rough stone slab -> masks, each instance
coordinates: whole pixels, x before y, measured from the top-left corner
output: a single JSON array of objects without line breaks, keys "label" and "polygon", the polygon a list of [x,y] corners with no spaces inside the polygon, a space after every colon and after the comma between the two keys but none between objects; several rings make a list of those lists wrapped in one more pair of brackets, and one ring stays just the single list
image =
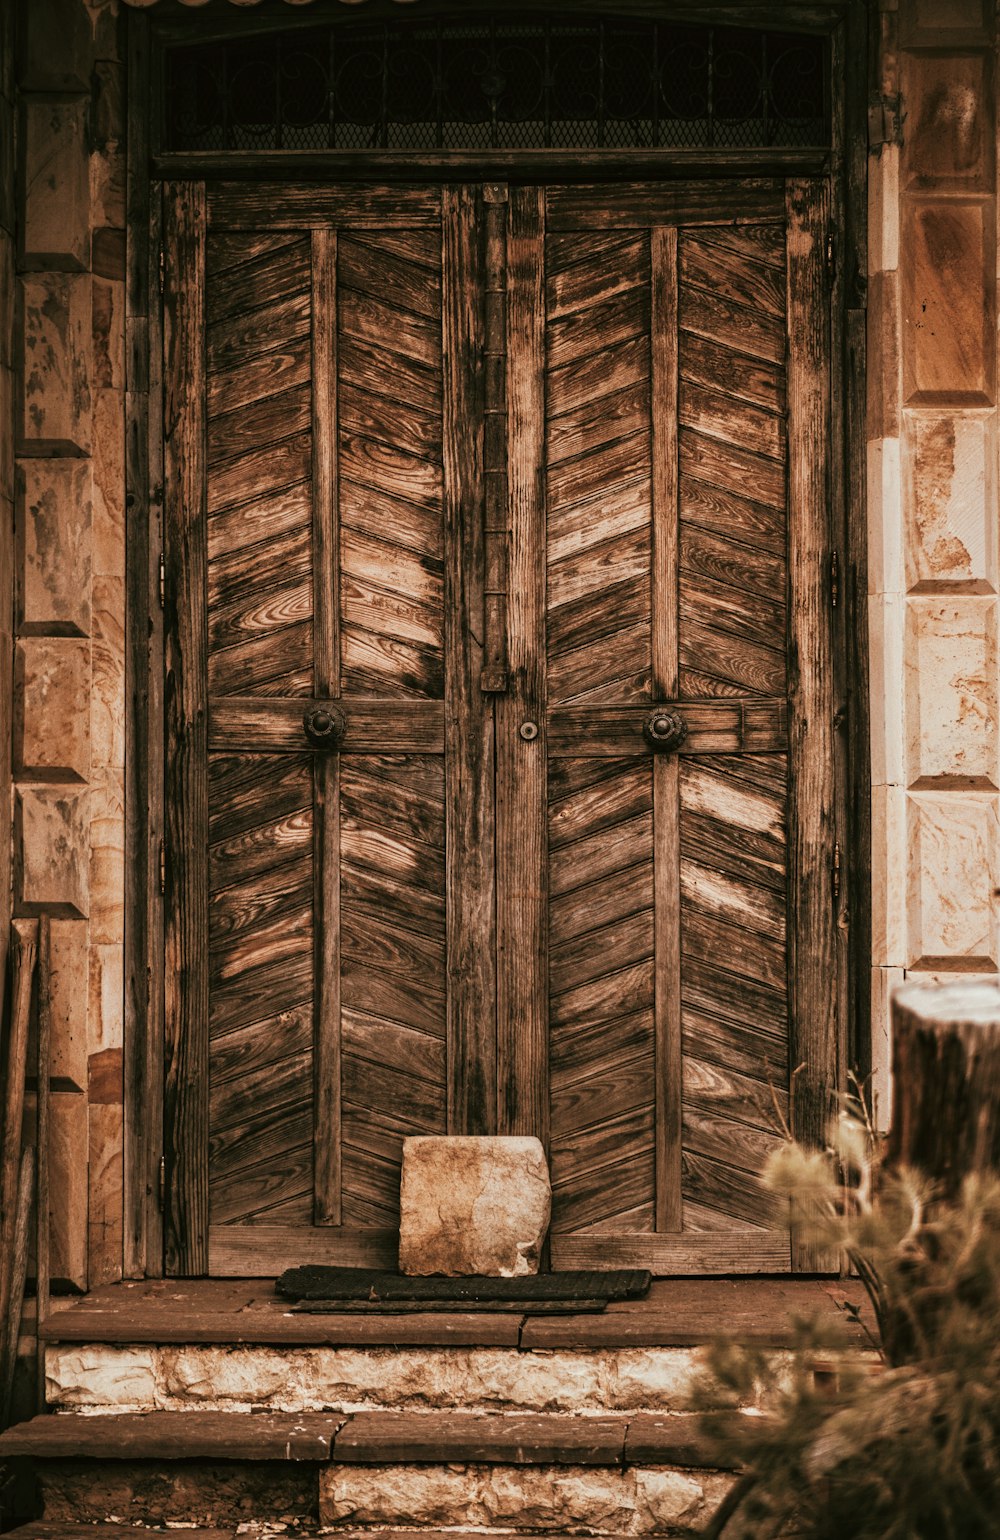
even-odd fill
[{"label": "rough stone slab", "polygon": [[525,1353],[507,1348],[288,1347],[212,1346],[67,1346],[50,1346],[45,1357],[49,1406],[67,1410],[86,1408],[127,1411],[200,1409],[217,1410],[323,1411],[332,1406],[351,1411],[384,1409],[537,1412],[679,1411],[689,1408],[693,1379],[700,1367],[700,1350],[672,1348]]},{"label": "rough stone slab", "polygon": [[532,1138],[416,1137],[404,1139],[400,1203],[399,1267],[403,1273],[515,1277],[536,1272],[551,1213],[551,1190],[542,1142]]},{"label": "rough stone slab", "polygon": [[245,1414],[193,1411],[94,1416],[76,1414],[42,1415],[0,1433],[0,1457],[46,1459],[72,1457],[114,1461],[153,1459],[163,1460],[222,1459],[238,1461],[321,1462],[329,1460],[336,1436],[346,1419],[337,1413]]},{"label": "rough stone slab", "polygon": [[619,1465],[623,1462],[627,1419],[623,1417],[544,1415],[503,1415],[455,1412],[413,1413],[393,1412],[356,1412],[337,1435],[333,1458],[337,1461],[368,1464],[436,1462],[449,1463]]},{"label": "rough stone slab", "polygon": [[493,1526],[561,1533],[581,1526],[595,1534],[698,1534],[731,1485],[731,1477],[719,1473],[548,1465],[395,1465],[375,1467],[333,1463],[320,1469],[320,1523],[340,1527],[346,1524],[428,1526]]}]

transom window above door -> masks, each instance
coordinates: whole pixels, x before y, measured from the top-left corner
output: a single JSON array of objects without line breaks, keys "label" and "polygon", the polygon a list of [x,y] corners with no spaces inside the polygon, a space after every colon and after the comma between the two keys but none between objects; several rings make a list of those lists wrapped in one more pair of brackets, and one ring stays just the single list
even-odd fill
[{"label": "transom window above door", "polygon": [[163,147],[166,151],[600,149],[824,147],[831,145],[829,39],[819,35],[534,11],[456,18],[413,16],[382,23],[331,24],[169,46],[165,52]]}]

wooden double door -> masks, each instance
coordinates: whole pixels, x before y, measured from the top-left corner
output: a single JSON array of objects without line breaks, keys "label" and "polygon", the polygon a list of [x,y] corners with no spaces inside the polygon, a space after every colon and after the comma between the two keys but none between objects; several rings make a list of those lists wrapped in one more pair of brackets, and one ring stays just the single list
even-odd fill
[{"label": "wooden double door", "polygon": [[409,1134],[534,1133],[546,1141],[554,1186],[551,1261],[561,1267],[642,1264],[660,1272],[783,1271],[793,1264],[787,1233],[758,1177],[788,1118],[805,1137],[820,1135],[836,1082],[833,661],[828,601],[829,355],[825,187],[822,183],[760,180],[602,186],[170,184],[164,192],[167,1263],[172,1272],[269,1274],[295,1262],[394,1263],[402,1138]]}]

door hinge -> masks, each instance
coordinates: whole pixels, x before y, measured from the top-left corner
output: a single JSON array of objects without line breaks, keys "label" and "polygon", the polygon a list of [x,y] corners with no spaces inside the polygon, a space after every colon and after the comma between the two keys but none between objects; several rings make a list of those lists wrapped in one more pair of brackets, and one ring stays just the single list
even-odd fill
[{"label": "door hinge", "polygon": [[158,567],[158,590],[159,604],[162,610],[165,606],[165,587],[166,583],[165,574],[165,555],[161,552],[159,556]]},{"label": "door hinge", "polygon": [[891,94],[874,94],[869,98],[868,113],[868,148],[878,153],[885,145],[901,145],[903,141],[903,130],[904,114],[901,93]]},{"label": "door hinge", "polygon": [[158,1168],[158,1189],[157,1194],[159,1211],[162,1213],[165,1209],[166,1187],[166,1166],[165,1155],[161,1155]]},{"label": "door hinge", "polygon": [[834,548],[830,553],[829,570],[829,586],[830,602],[832,610],[838,608],[840,600],[840,573],[839,552]]},{"label": "door hinge", "polygon": [[158,873],[159,891],[161,895],[165,895],[166,885],[166,865],[165,842],[163,838],[160,838],[158,848]]},{"label": "door hinge", "polygon": [[841,848],[838,841],[834,846],[832,861],[832,895],[835,903],[839,901],[841,892]]},{"label": "door hinge", "polygon": [[836,276],[836,239],[835,234],[831,229],[827,235],[825,245],[825,257],[828,280],[832,285]]}]

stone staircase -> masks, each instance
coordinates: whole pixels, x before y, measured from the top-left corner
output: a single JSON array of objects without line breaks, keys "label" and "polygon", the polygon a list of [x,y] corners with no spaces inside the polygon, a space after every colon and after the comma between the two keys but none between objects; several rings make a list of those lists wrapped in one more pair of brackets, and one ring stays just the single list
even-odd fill
[{"label": "stone staircase", "polygon": [[538,1414],[465,1412],[254,1413],[176,1412],[44,1415],[2,1435],[0,1455],[33,1460],[45,1519],[51,1523],[116,1521],[142,1525],[191,1524],[212,1528],[257,1524],[327,1529],[466,1527],[490,1534],[511,1530],[602,1535],[693,1534],[721,1499],[731,1478],[706,1468],[695,1419],[685,1414]]},{"label": "stone staircase", "polygon": [[107,1540],[97,1526],[115,1521],[114,1540],[128,1540],[124,1526],[190,1526],[227,1533],[249,1526],[426,1539],[439,1531],[499,1540],[535,1535],[682,1536],[699,1533],[732,1483],[732,1473],[712,1468],[688,1399],[706,1342],[721,1328],[779,1352],[790,1339],[793,1316],[819,1307],[842,1326],[845,1349],[862,1347],[862,1333],[836,1306],[859,1291],[828,1282],[655,1282],[648,1298],[577,1316],[478,1314],[304,1315],[276,1302],[270,1285],[147,1283],[97,1291],[45,1323],[48,1412],[0,1436],[0,1461],[31,1463],[37,1482],[39,1524],[22,1533],[23,1540]]}]

